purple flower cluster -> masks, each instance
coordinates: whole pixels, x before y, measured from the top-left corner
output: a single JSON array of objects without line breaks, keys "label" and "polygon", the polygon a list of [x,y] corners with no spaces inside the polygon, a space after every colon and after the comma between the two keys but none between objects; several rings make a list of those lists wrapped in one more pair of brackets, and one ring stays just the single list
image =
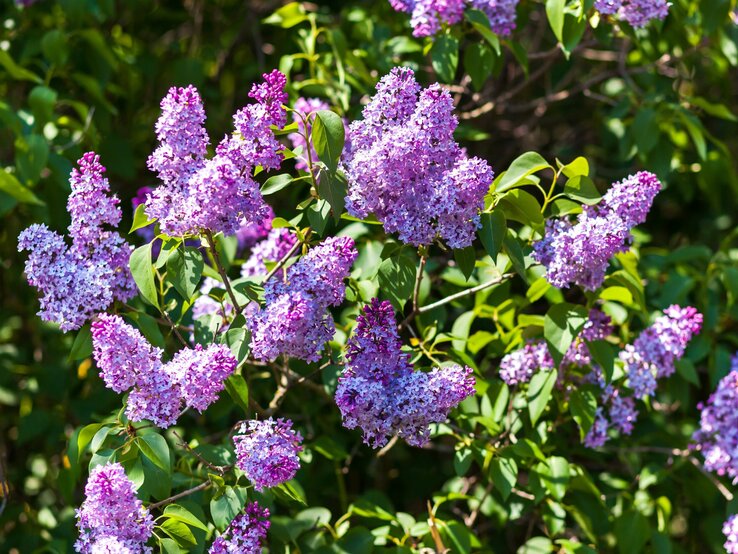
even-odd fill
[{"label": "purple flower cluster", "polygon": [[551,219],[547,221],[545,238],[534,244],[533,257],[547,268],[546,277],[552,285],[561,288],[576,284],[588,290],[595,290],[602,284],[611,257],[617,253],[626,251],[632,239],[630,232],[633,227],[644,222],[655,197],[662,188],[656,176],[647,172],[640,172],[613,185],[597,206],[585,206],[575,225],[566,219]]},{"label": "purple flower cluster", "polygon": [[588,319],[579,335],[574,341],[564,356],[562,362],[561,366],[574,365],[580,367],[588,366],[592,364],[592,358],[586,342],[590,342],[605,339],[614,332],[610,317],[597,309],[591,309],[588,315]]},{"label": "purple flower cluster", "polygon": [[634,27],[643,27],[648,24],[651,20],[656,19],[663,20],[668,14],[670,3],[668,0],[595,0],[594,8],[604,15],[615,15],[620,19],[625,21]]},{"label": "purple flower cluster", "polygon": [[254,485],[256,491],[261,491],[265,488],[273,487],[290,480],[294,477],[300,466],[298,454],[303,448],[301,444],[303,439],[300,433],[293,430],[291,420],[269,418],[263,421],[252,420],[242,423],[239,433],[233,437],[237,459],[236,465]]},{"label": "purple flower cluster", "polygon": [[653,396],[658,379],[670,376],[675,370],[674,363],[683,356],[686,347],[692,337],[701,331],[703,316],[693,307],[682,308],[674,305],[666,309],[660,317],[636,339],[632,345],[627,345],[618,357],[624,363],[630,386],[636,397]]},{"label": "purple flower cluster", "polygon": [[452,136],[457,124],[451,95],[437,84],[422,90],[410,68],[395,68],[377,84],[377,93],[363,111],[364,119],[350,124],[351,144],[345,149],[343,165],[348,181],[347,211],[355,217],[364,218],[373,213],[383,224],[387,232],[397,232],[402,241],[417,246],[430,244],[438,235],[453,248],[462,248],[471,244],[480,219],[479,213],[484,205],[484,197],[493,179],[493,170],[480,158],[469,158]]},{"label": "purple flower cluster", "polygon": [[265,297],[266,305],[257,312],[249,322],[252,334],[251,349],[254,357],[261,360],[272,361],[281,354],[292,356],[310,362],[317,361],[324,344],[333,337],[336,328],[327,307],[340,305],[345,296],[345,280],[357,255],[353,240],[348,237],[331,237],[312,249],[287,271],[285,279],[272,279],[265,284]]},{"label": "purple flower cluster", "polygon": [[64,237],[42,224],[31,225],[18,236],[18,251],[29,250],[29,256],[25,268],[28,282],[43,293],[39,315],[43,320],[56,322],[64,332],[78,328],[94,315],[106,309],[114,300],[125,301],[135,296],[136,287],[128,268],[128,264],[131,248],[115,230],[121,219],[117,196],[111,195],[108,181],[104,175],[105,170],[96,154],[88,152],[78,161],[79,169],[73,169],[70,178],[71,191],[67,206],[72,219],[68,229],[72,245],[67,244]]},{"label": "purple flower cluster", "polygon": [[266,262],[277,262],[283,258],[291,249],[297,241],[297,237],[286,228],[279,228],[271,230],[266,238],[258,243],[252,248],[250,256],[242,266],[241,273],[241,277],[249,277],[268,274]]},{"label": "purple flower cluster", "polygon": [[257,102],[241,109],[233,116],[235,132],[221,141],[213,158],[206,159],[209,138],[204,127],[205,113],[199,93],[193,86],[182,88],[173,87],[161,103],[162,113],[156,124],[157,138],[160,144],[148,160],[148,167],[157,173],[163,184],[148,195],[146,202],[146,213],[151,218],[157,218],[163,231],[172,235],[197,234],[204,230],[234,234],[246,223],[259,223],[270,215],[252,175],[254,168],[277,169],[281,163],[281,147],[270,126],[283,127],[286,122],[286,114],[282,105],[287,98],[284,88],[287,78],[277,70],[264,75],[264,83],[253,86],[249,96]]},{"label": "purple flower cluster", "polygon": [[731,515],[725,522],[723,526],[722,531],[726,539],[724,546],[727,554],[738,554],[738,515]]},{"label": "purple flower cluster", "polygon": [[471,369],[453,366],[442,369],[437,368],[430,372],[414,371],[406,353],[402,353],[393,310],[389,302],[374,299],[357,318],[356,330],[347,345],[345,369],[339,380],[335,398],[342,415],[344,428],[363,430],[363,440],[368,445],[378,448],[386,444],[390,436],[397,435],[413,446],[423,446],[430,438],[429,424],[444,422],[450,410],[475,392],[475,383]]},{"label": "purple flower cluster", "polygon": [[709,398],[706,404],[699,404],[698,407],[701,411],[700,420],[700,428],[693,437],[694,444],[693,448],[702,452],[705,459],[704,467],[721,475],[726,475],[732,478],[734,482],[738,479],[738,353],[731,360],[731,372],[719,382],[716,389]]},{"label": "purple flower cluster", "polygon": [[390,3],[395,10],[411,14],[411,25],[413,29],[413,35],[417,37],[432,36],[440,30],[442,25],[452,25],[461,21],[465,7],[477,9],[482,11],[488,16],[491,28],[495,33],[505,36],[509,35],[514,29],[516,15],[515,10],[519,0],[390,0]]},{"label": "purple flower cluster", "polygon": [[512,386],[529,382],[536,372],[542,370],[549,370],[554,368],[554,362],[550,354],[545,341],[539,340],[528,343],[522,348],[507,354],[503,357],[500,363],[500,377],[507,385]]},{"label": "purple flower cluster", "polygon": [[252,221],[244,219],[240,228],[236,233],[237,241],[238,239],[239,250],[252,247],[258,242],[267,237],[272,228],[272,222],[275,216],[272,206],[266,205],[266,214],[263,220],[259,221]]},{"label": "purple flower cluster", "polygon": [[[610,384],[606,384],[599,368],[593,368],[593,373],[602,389],[600,397],[600,405],[597,409],[594,422],[584,439],[584,445],[591,449],[602,446],[607,442],[609,429],[613,428],[625,435],[630,435],[633,430],[633,426],[638,416],[634,397],[630,396],[626,397],[622,395],[622,390]],[[606,417],[605,408],[609,409]]]},{"label": "purple flower cluster", "polygon": [[186,348],[177,353],[168,363],[162,363],[162,350],[154,347],[134,328],[117,315],[101,314],[92,325],[93,353],[102,378],[108,388],[120,393],[130,389],[126,411],[127,418],[132,421],[150,420],[157,426],[165,428],[175,424],[183,404],[201,412],[218,399],[218,395],[224,388],[224,380],[236,370],[237,361],[225,345],[211,345],[205,348],[198,344],[194,349]]},{"label": "purple flower cluster", "polygon": [[134,484],[128,478],[122,466],[118,463],[108,463],[103,466],[97,466],[90,473],[85,489],[85,499],[80,508],[76,511],[77,525],[80,535],[75,545],[75,550],[80,553],[87,554],[108,552],[121,553],[129,552],[137,554],[150,553],[152,549],[144,545],[153,533],[153,519],[136,496]]},{"label": "purple flower cluster", "polygon": [[255,501],[245,507],[244,512],[233,519],[225,532],[214,541],[209,550],[209,554],[262,554],[262,546],[265,541],[270,524],[269,519],[270,513],[268,509],[260,507]]}]

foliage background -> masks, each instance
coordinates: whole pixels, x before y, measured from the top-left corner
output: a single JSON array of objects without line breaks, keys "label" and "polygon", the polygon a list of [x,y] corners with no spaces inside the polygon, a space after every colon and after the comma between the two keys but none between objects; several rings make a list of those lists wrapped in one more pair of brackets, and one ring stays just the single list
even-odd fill
[{"label": "foliage background", "polygon": [[[440,78],[452,87],[462,123],[459,134],[472,153],[485,157],[499,174],[520,154],[533,149],[549,160],[587,156],[599,189],[637,169],[654,170],[667,185],[637,238],[649,312],[676,302],[696,305],[706,316],[705,330],[689,351],[689,363],[667,383],[648,412],[642,415],[633,437],[613,441],[606,452],[587,452],[572,433],[554,448],[593,473],[606,501],[598,508],[576,490],[566,497],[569,526],[586,526],[580,518],[590,514],[601,551],[720,552],[722,522],[738,505],[728,505],[712,482],[687,461],[659,452],[639,452],[632,444],[684,449],[699,417],[697,407],[728,369],[728,358],[738,347],[738,251],[735,240],[738,214],[738,128],[738,28],[732,18],[734,0],[675,0],[665,23],[621,35],[603,21],[596,30],[585,25],[582,38],[565,53],[558,45],[541,2],[521,2],[517,31],[496,56],[467,22],[447,35],[461,46],[459,68],[437,65],[425,42],[411,37],[407,19],[383,1],[318,2],[307,6],[323,32],[316,36],[307,22],[264,21],[282,2],[230,0],[141,1],[46,0],[24,9],[4,1],[0,21],[0,159],[5,169],[0,188],[0,457],[11,495],[0,519],[0,550],[16,552],[66,552],[75,536],[73,507],[79,504],[84,474],[70,467],[67,445],[75,430],[118,409],[120,398],[103,387],[89,359],[70,360],[73,338],[38,320],[36,292],[25,283],[15,238],[29,223],[43,221],[58,230],[67,226],[66,200],[71,163],[90,148],[99,152],[130,223],[130,200],[139,186],[156,184],[144,161],[154,147],[153,127],[160,100],[171,85],[195,84],[203,93],[212,137],[226,133],[232,113],[245,103],[250,83],[275,66],[289,71],[291,96],[326,96],[338,111],[356,119],[376,80],[396,64],[412,65],[427,84]],[[313,461],[297,476],[312,507],[326,506],[337,520],[350,504],[367,507],[361,525],[372,530],[388,524],[378,506],[390,513],[407,512],[421,523],[427,516],[425,501],[458,492],[473,473],[445,442],[425,451],[398,445],[383,456],[356,447],[357,434],[342,430],[332,401],[305,393],[289,400],[284,407],[308,427]],[[511,552],[541,533],[540,514],[518,498],[486,507],[468,533],[461,530],[470,507],[452,500],[441,510],[461,550]],[[204,437],[231,426],[235,411],[225,402],[188,424]],[[525,303],[525,289],[517,286],[485,301],[499,304],[507,296],[528,313],[544,313],[545,305]],[[473,357],[492,376],[505,344],[493,344]],[[300,196],[287,190],[270,199],[279,215],[291,213]],[[473,304],[449,309],[449,325]],[[323,434],[333,437],[323,452],[313,442]],[[301,510],[287,503],[279,515],[292,516]],[[477,321],[470,333],[487,330],[490,322]],[[348,552],[359,552],[359,545],[342,545]],[[624,543],[635,533],[645,540]],[[290,517],[280,523],[290,532]]]}]

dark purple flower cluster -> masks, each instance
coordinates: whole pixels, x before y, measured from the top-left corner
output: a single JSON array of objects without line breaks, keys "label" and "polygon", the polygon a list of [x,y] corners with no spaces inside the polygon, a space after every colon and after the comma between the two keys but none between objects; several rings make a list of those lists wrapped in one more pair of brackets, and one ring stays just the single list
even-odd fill
[{"label": "dark purple flower cluster", "polygon": [[632,239],[630,231],[635,226],[644,222],[655,197],[661,189],[661,185],[655,175],[647,172],[640,172],[612,186],[597,206],[585,206],[575,225],[566,219],[551,219],[547,221],[545,238],[534,244],[533,257],[546,267],[548,281],[556,287],[563,288],[576,284],[588,290],[595,290],[602,284],[611,258],[617,253],[626,251]]},{"label": "dark purple flower cluster", "polygon": [[294,477],[300,466],[298,454],[303,448],[301,444],[303,439],[300,433],[293,430],[291,420],[269,418],[263,421],[251,420],[242,424],[238,434],[233,437],[237,460],[236,464],[253,484],[257,491],[261,491],[265,488],[273,487],[290,480]]},{"label": "dark purple flower cluster", "polygon": [[651,20],[656,19],[663,20],[668,14],[669,6],[672,4],[667,0],[595,0],[594,8],[604,15],[615,15],[617,18],[625,21],[634,27],[643,27],[648,24]]},{"label": "dark purple flower cluster", "polygon": [[162,350],[154,347],[134,328],[117,315],[101,314],[92,325],[93,353],[103,379],[107,387],[119,393],[132,389],[128,397],[126,415],[130,421],[150,420],[159,427],[167,428],[175,423],[184,405],[202,412],[218,398],[218,394],[224,389],[224,382],[237,368],[237,361],[225,345],[215,344],[204,348],[198,344],[194,349],[186,348],[177,353],[168,363],[162,363]]},{"label": "dark purple flower cluster", "polygon": [[484,206],[484,198],[493,179],[493,171],[484,160],[468,157],[452,136],[457,124],[451,95],[437,84],[422,90],[410,68],[395,68],[377,84],[377,93],[363,111],[364,119],[350,124],[351,143],[345,148],[343,165],[348,181],[347,211],[355,217],[364,218],[373,213],[383,224],[387,232],[397,232],[402,241],[417,246],[430,244],[438,235],[453,248],[462,248],[471,244],[480,220],[480,211]]},{"label": "dark purple flower cluster", "polygon": [[738,353],[731,360],[731,372],[719,382],[716,389],[709,398],[706,404],[699,404],[698,407],[701,411],[700,420],[700,429],[693,435],[694,449],[701,451],[705,459],[704,467],[721,475],[728,475],[735,483],[738,479]]},{"label": "dark purple flower cluster", "polygon": [[270,514],[269,510],[260,506],[255,501],[245,507],[244,512],[233,519],[225,532],[214,541],[209,550],[209,554],[262,554],[262,546],[266,539],[268,530],[270,526],[269,518]]},{"label": "dark purple flower cluster", "polygon": [[259,223],[269,215],[257,183],[252,177],[254,168],[277,169],[281,163],[280,145],[270,127],[284,127],[287,116],[282,105],[288,98],[284,90],[287,78],[277,70],[264,75],[264,83],[253,86],[249,96],[257,102],[241,109],[234,116],[235,133],[225,137],[217,147],[215,157],[206,160],[209,138],[204,127],[205,113],[198,91],[192,86],[181,88],[173,87],[161,103],[162,113],[156,124],[157,137],[160,144],[148,161],[149,168],[157,173],[163,184],[148,195],[146,202],[146,212],[149,217],[158,219],[162,230],[171,235],[197,234],[204,230],[234,234],[246,223]]},{"label": "dark purple flower cluster", "polygon": [[62,331],[77,329],[93,316],[106,309],[114,300],[125,301],[135,296],[136,287],[128,268],[128,264],[131,248],[115,229],[122,219],[117,196],[111,195],[108,181],[104,176],[105,170],[96,154],[88,152],[78,161],[79,169],[73,169],[70,178],[71,191],[67,206],[72,219],[68,229],[72,245],[67,244],[64,237],[42,224],[31,225],[18,236],[18,249],[30,251],[25,267],[28,282],[42,292],[40,318],[58,323]]},{"label": "dark purple flower cluster", "polygon": [[259,360],[272,361],[282,354],[302,359],[309,362],[318,361],[323,345],[334,336],[335,326],[328,307],[340,305],[345,296],[345,280],[348,276],[352,265],[358,254],[350,237],[331,237],[312,249],[287,271],[285,279],[272,279],[265,284],[265,297],[266,305],[257,312],[250,321],[252,355]]},{"label": "dark purple flower cluster", "polygon": [[90,473],[85,489],[85,499],[80,508],[76,511],[77,525],[80,535],[75,545],[75,551],[84,554],[94,554],[106,552],[140,554],[151,554],[151,548],[144,546],[153,533],[153,519],[136,496],[134,484],[128,478],[122,466],[118,462],[94,467]]},{"label": "dark purple flower cluster", "polygon": [[361,428],[365,443],[375,448],[383,446],[391,436],[397,435],[413,446],[421,446],[428,442],[430,435],[429,424],[445,422],[450,410],[475,392],[475,382],[471,369],[455,365],[429,372],[414,371],[406,354],[402,352],[393,309],[390,303],[374,299],[357,318],[356,330],[347,345],[345,369],[339,380],[335,398],[342,415],[344,428]]},{"label": "dark purple flower cluster", "polygon": [[462,20],[464,11],[468,7],[483,11],[488,17],[492,30],[499,35],[507,36],[514,30],[516,14],[515,10],[519,0],[389,0],[395,10],[411,14],[411,24],[414,36],[418,37],[431,36],[435,34],[440,30],[442,25],[452,25]]},{"label": "dark purple flower cluster", "polygon": [[723,526],[722,531],[726,539],[724,546],[727,554],[738,554],[738,515],[731,515],[725,522]]}]

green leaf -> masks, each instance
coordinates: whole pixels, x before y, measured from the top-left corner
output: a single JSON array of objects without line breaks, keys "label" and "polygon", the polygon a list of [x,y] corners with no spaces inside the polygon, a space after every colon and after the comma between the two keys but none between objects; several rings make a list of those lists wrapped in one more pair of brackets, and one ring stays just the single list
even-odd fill
[{"label": "green leaf", "polygon": [[537,172],[551,167],[541,155],[535,152],[528,152],[523,154],[514,160],[506,172],[501,177],[496,186],[496,192],[501,193],[508,190],[522,185],[524,180],[529,176]]},{"label": "green leaf", "polygon": [[173,284],[175,288],[185,300],[190,300],[196,291],[201,279],[204,266],[204,261],[201,253],[198,249],[191,247],[179,248],[171,253],[166,263],[167,273],[167,280]]},{"label": "green leaf", "polygon": [[528,407],[531,423],[535,425],[545,409],[551,397],[551,394],[557,378],[558,372],[555,370],[542,370],[535,374],[531,380],[527,391]]},{"label": "green leaf", "polygon": [[580,440],[584,440],[594,421],[595,415],[597,408],[597,400],[594,394],[590,390],[577,388],[572,394],[569,403],[569,409],[580,430]]},{"label": "green leaf", "polygon": [[471,78],[474,89],[478,91],[481,90],[485,83],[492,73],[495,64],[496,58],[495,52],[487,45],[483,43],[472,43],[466,49],[464,55],[464,68]]},{"label": "green leaf", "polygon": [[45,33],[41,41],[41,48],[44,55],[48,61],[57,66],[61,66],[65,64],[68,58],[68,40],[66,35],[62,30],[55,29]]},{"label": "green leaf", "polygon": [[234,402],[240,406],[246,413],[249,413],[249,390],[248,385],[244,377],[240,374],[231,374],[225,382],[225,386],[226,390]]},{"label": "green leaf", "polygon": [[80,458],[88,445],[98,431],[103,425],[98,423],[94,423],[86,426],[81,430],[77,438],[77,453]]},{"label": "green leaf", "polygon": [[156,433],[147,433],[136,438],[137,445],[143,454],[157,466],[165,471],[169,471],[170,467],[170,456],[169,447],[165,439],[160,435]]},{"label": "green leaf", "polygon": [[564,193],[570,198],[581,202],[585,204],[595,204],[600,201],[601,196],[594,183],[589,177],[580,175],[571,178],[567,181],[564,187]]},{"label": "green leaf", "polygon": [[296,2],[292,2],[280,8],[263,20],[263,23],[274,25],[284,28],[290,28],[308,19],[308,16],[302,3]]},{"label": "green leaf", "polygon": [[430,52],[432,66],[440,81],[446,83],[450,83],[454,81],[459,59],[459,40],[449,34],[445,34],[435,39]]},{"label": "green leaf", "polygon": [[28,98],[28,102],[37,124],[41,126],[47,122],[51,121],[54,117],[54,110],[58,97],[58,93],[54,90],[45,86],[40,85],[33,88],[29,94]]},{"label": "green leaf", "polygon": [[286,501],[300,504],[307,507],[307,503],[303,492],[296,481],[290,481],[281,484],[276,487],[272,488],[272,491],[279,497]]},{"label": "green leaf", "polygon": [[545,537],[534,537],[529,540],[517,550],[517,554],[549,554],[555,551],[554,546],[550,539]]},{"label": "green leaf", "polygon": [[507,193],[500,201],[498,207],[502,209],[509,220],[513,220],[537,228],[542,228],[543,224],[543,216],[541,213],[541,207],[536,198],[529,193],[521,189],[514,189]]},{"label": "green leaf", "polygon": [[618,550],[620,554],[636,554],[642,551],[648,540],[650,533],[650,527],[648,521],[645,516],[635,510],[631,509],[620,516],[615,523],[615,534],[617,541]]},{"label": "green leaf", "polygon": [[497,55],[501,53],[499,37],[491,30],[489,18],[485,13],[480,10],[474,9],[464,10],[465,19],[470,22],[474,29],[481,34]]},{"label": "green leaf", "polygon": [[580,156],[562,168],[562,171],[565,176],[570,179],[579,176],[589,176],[589,166],[588,162],[586,158]]},{"label": "green leaf", "polygon": [[42,83],[42,79],[32,72],[16,64],[10,55],[6,50],[0,49],[0,66],[4,67],[10,77],[16,80],[29,80],[38,83]]},{"label": "green leaf", "polygon": [[68,359],[70,361],[74,361],[89,357],[92,353],[93,346],[92,341],[91,330],[89,325],[84,325],[78,332],[71,349]]},{"label": "green leaf", "polygon": [[131,254],[129,264],[132,276],[143,298],[150,304],[158,308],[158,298],[151,259],[152,242],[137,248]]},{"label": "green leaf", "polygon": [[506,500],[509,496],[517,481],[518,471],[518,466],[514,458],[510,457],[502,456],[494,458],[490,464],[490,476],[495,486],[501,494],[503,500]]},{"label": "green leaf", "polygon": [[168,517],[185,523],[191,526],[207,531],[209,530],[206,524],[201,521],[187,509],[177,504],[169,504],[164,511],[164,515]]},{"label": "green leaf", "polygon": [[413,293],[416,268],[413,259],[406,255],[396,254],[385,260],[380,265],[378,271],[378,278],[381,291],[385,294],[396,309],[401,310]]},{"label": "green leaf", "polygon": [[465,447],[456,451],[454,457],[454,469],[457,476],[464,476],[470,468],[473,461],[473,454],[471,448]]},{"label": "green leaf", "polygon": [[503,210],[496,210],[491,213],[482,213],[480,218],[481,224],[481,228],[477,231],[483,246],[492,259],[496,260],[497,254],[501,251],[505,237],[507,233],[507,225],[505,216]]},{"label": "green leaf", "polygon": [[262,196],[267,196],[275,193],[285,188],[296,180],[289,174],[280,174],[271,177],[262,185],[261,190]]},{"label": "green leaf", "polygon": [[315,113],[311,133],[312,142],[320,160],[328,167],[331,172],[335,172],[338,167],[339,160],[343,150],[345,141],[345,130],[343,121],[339,115],[332,111],[328,110],[321,110]]},{"label": "green leaf", "polygon": [[318,192],[322,199],[327,200],[330,205],[333,215],[334,221],[338,222],[344,210],[345,203],[345,199],[347,192],[347,183],[343,174],[339,172],[335,173],[329,171],[323,172],[318,183]]},{"label": "green leaf", "polygon": [[25,184],[36,184],[40,179],[43,171],[46,167],[48,161],[49,151],[49,147],[44,137],[37,134],[33,134],[16,140],[16,154],[15,156],[18,175]]},{"label": "green leaf", "polygon": [[454,249],[453,252],[455,261],[467,280],[469,279],[475,267],[476,257],[475,249],[471,246],[461,249]]},{"label": "green leaf", "polygon": [[503,242],[503,245],[505,252],[509,257],[514,269],[526,284],[528,283],[526,272],[525,260],[523,251],[518,239],[514,237],[511,233],[508,233]]},{"label": "green leaf", "polygon": [[160,525],[159,528],[176,541],[178,545],[185,547],[195,545],[197,544],[195,537],[189,527],[179,520],[172,518],[168,518]]},{"label": "green leaf", "polygon": [[306,211],[307,217],[311,227],[318,235],[322,236],[330,220],[331,214],[331,205],[326,199],[320,199],[309,206]]},{"label": "green leaf", "polygon": [[613,347],[607,341],[601,340],[597,340],[595,341],[587,341],[587,347],[594,361],[602,368],[606,382],[610,382],[612,379],[614,368],[615,353]]},{"label": "green leaf", "polygon": [[133,218],[133,222],[131,227],[129,231],[129,235],[139,229],[146,227],[150,225],[156,221],[155,219],[149,219],[145,212],[145,204],[139,204],[136,208]]},{"label": "green leaf", "polygon": [[544,325],[544,336],[548,344],[550,352],[556,366],[558,366],[575,338],[579,335],[588,317],[587,310],[582,306],[564,303],[552,306],[546,314]]},{"label": "green leaf", "polygon": [[237,490],[230,486],[227,486],[221,495],[213,497],[210,503],[210,509],[212,520],[215,525],[219,530],[223,530],[241,511],[245,504],[246,500],[245,494],[239,489]]},{"label": "green leaf", "polygon": [[564,20],[565,15],[564,10],[566,6],[566,0],[546,0],[546,12],[549,23],[557,39],[560,43],[564,42],[563,36]]}]

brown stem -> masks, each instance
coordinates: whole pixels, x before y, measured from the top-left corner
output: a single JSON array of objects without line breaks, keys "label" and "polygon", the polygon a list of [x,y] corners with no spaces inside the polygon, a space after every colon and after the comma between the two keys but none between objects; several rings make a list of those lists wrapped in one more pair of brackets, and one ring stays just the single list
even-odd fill
[{"label": "brown stem", "polygon": [[283,256],[266,276],[263,282],[264,284],[271,279],[287,262],[296,252],[302,244],[299,239],[288,252]]},{"label": "brown stem", "polygon": [[176,431],[173,431],[174,436],[178,438],[181,446],[198,459],[202,463],[206,466],[220,475],[222,475],[233,467],[232,465],[224,466],[217,466],[204,459],[201,455],[192,448],[189,445]]},{"label": "brown stem", "polygon": [[196,486],[158,502],[153,504],[148,505],[148,510],[150,511],[160,507],[166,505],[179,499],[190,495],[205,489],[211,485],[210,481],[206,481]]},{"label": "brown stem", "polygon": [[226,272],[221,262],[217,249],[214,238],[211,231],[206,230],[205,235],[213,255],[213,258],[216,264],[217,269],[224,283],[224,286],[238,315],[242,314],[242,309],[237,301]]}]

